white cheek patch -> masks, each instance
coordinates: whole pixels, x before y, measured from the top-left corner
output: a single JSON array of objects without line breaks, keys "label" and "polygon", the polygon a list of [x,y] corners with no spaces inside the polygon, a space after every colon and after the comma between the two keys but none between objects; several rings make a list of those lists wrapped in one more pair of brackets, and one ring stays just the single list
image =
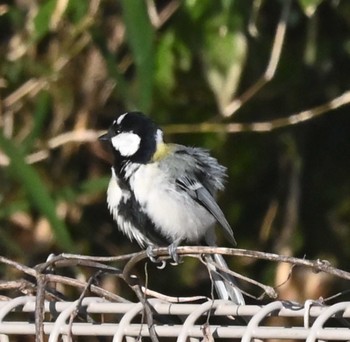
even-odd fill
[{"label": "white cheek patch", "polygon": [[119,151],[122,156],[125,157],[131,156],[137,152],[140,146],[140,143],[141,139],[137,134],[130,132],[124,132],[126,133],[121,133],[117,135],[111,139],[111,142],[114,148],[118,151]]}]

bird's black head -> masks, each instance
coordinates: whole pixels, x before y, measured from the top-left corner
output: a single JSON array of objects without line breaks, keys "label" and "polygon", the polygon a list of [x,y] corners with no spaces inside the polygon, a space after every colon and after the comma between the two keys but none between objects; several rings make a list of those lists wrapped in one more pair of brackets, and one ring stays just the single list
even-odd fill
[{"label": "bird's black head", "polygon": [[117,162],[129,161],[143,164],[149,162],[156,151],[157,143],[162,142],[162,131],[153,121],[142,113],[138,112],[128,112],[121,115],[115,120],[114,120],[107,133],[99,138],[100,140],[107,141],[112,148]]}]

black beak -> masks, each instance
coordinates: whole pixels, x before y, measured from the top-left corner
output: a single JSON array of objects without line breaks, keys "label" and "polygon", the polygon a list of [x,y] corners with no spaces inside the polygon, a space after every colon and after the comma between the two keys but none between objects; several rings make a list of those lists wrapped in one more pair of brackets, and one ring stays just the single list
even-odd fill
[{"label": "black beak", "polygon": [[99,137],[98,140],[103,141],[103,142],[111,140],[110,139],[109,134],[108,132],[104,134]]}]

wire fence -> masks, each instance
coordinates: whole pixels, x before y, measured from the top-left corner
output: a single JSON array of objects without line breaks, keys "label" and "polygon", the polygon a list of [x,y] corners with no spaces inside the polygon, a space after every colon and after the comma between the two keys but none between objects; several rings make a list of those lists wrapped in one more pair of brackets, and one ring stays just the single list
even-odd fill
[{"label": "wire fence", "polygon": [[[312,341],[329,340],[346,341],[350,340],[350,302],[340,302],[331,306],[325,306],[316,301],[307,301],[302,305],[290,302],[275,301],[263,306],[252,305],[238,306],[229,301],[217,300],[205,302],[201,304],[171,303],[155,299],[149,299],[155,319],[154,326],[157,337],[181,342],[203,340],[209,336],[214,339],[239,339],[247,342],[256,339],[287,339]],[[44,333],[50,342],[65,340],[69,341],[78,337],[97,336],[110,337],[110,341],[136,341],[143,337],[149,336],[149,330],[143,319],[144,304],[140,303],[113,303],[99,297],[86,297],[82,301],[66,302],[45,301],[44,305],[45,317],[43,324]],[[36,296],[22,296],[13,299],[0,302],[0,342],[13,341],[14,336],[36,336],[36,328],[33,319]]]},{"label": "wire fence", "polygon": [[[255,299],[268,298],[271,302],[265,305],[235,305],[232,301],[218,300],[213,296],[175,297],[154,291],[146,286],[141,276],[136,276],[135,269],[138,264],[147,260],[147,252],[142,252],[112,257],[96,257],[80,255],[62,254],[57,256],[51,255],[46,261],[31,268],[0,255],[0,263],[16,271],[16,280],[0,280],[0,290],[4,293],[0,297],[0,342],[17,341],[38,341],[140,341],[148,338],[152,341],[196,341],[239,340],[243,341],[272,340],[341,341],[350,341],[350,302],[340,302],[329,306],[329,300],[308,300],[302,304],[290,301],[276,301],[277,295],[276,288],[263,284],[233,272],[228,269],[224,271],[263,290],[263,295]],[[218,253],[230,256],[241,256],[279,262],[290,263],[292,272],[294,265],[306,267],[314,271],[326,273],[340,279],[350,280],[350,273],[333,267],[326,260],[307,260],[248,250],[187,246],[177,248],[179,255],[200,259],[200,255]],[[109,273],[130,287],[139,302],[132,302],[116,293],[107,290],[101,286],[100,278]],[[93,271],[93,275],[87,280],[56,274],[59,268],[87,268]],[[168,251],[165,247],[153,250],[159,258],[169,258]],[[78,298],[72,293],[69,289],[78,290]],[[117,262],[118,267],[113,266]]]}]

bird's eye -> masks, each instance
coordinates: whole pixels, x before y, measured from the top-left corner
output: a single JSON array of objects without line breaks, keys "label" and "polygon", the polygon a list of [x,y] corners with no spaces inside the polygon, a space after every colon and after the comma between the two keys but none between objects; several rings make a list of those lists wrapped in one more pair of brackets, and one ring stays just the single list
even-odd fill
[{"label": "bird's eye", "polygon": [[121,129],[119,125],[115,125],[114,127],[114,131],[116,135],[120,134],[121,133]]}]

